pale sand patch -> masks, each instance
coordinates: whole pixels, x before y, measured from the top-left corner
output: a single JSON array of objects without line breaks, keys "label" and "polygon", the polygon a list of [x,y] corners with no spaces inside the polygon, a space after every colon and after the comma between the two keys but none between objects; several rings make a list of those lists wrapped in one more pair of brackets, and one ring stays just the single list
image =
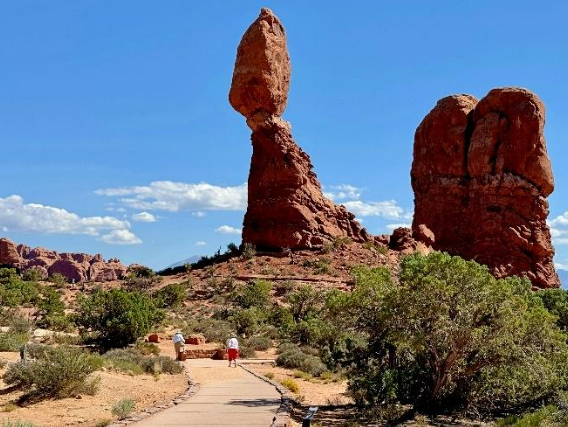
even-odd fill
[{"label": "pale sand patch", "polygon": [[[83,396],[79,399],[73,398],[45,401],[33,404],[23,408],[19,407],[10,412],[0,412],[0,423],[8,419],[29,421],[42,427],[77,426],[91,427],[103,420],[112,419],[111,408],[118,401],[125,398],[132,398],[136,403],[136,411],[144,410],[160,402],[170,401],[185,391],[188,385],[188,377],[184,374],[176,375],[162,374],[157,381],[153,376],[147,375],[132,376],[111,372],[102,371],[94,374],[101,377],[100,390],[96,396]],[[4,410],[6,404],[14,402],[23,393],[19,392],[13,392],[4,395],[0,394],[0,410]],[[0,358],[11,361],[17,361],[20,356],[16,353],[0,353]],[[2,389],[6,387],[4,383],[0,382]],[[6,369],[1,369],[0,374],[4,373]]]},{"label": "pale sand patch", "polygon": [[353,403],[352,399],[346,395],[347,385],[347,381],[331,382],[333,381],[325,381],[315,378],[309,381],[306,381],[300,378],[294,378],[293,371],[279,367],[275,367],[268,365],[260,365],[250,364],[246,367],[262,375],[269,373],[274,373],[274,381],[279,382],[287,378],[294,380],[299,385],[300,389],[296,396],[301,401],[302,405],[340,405]]}]

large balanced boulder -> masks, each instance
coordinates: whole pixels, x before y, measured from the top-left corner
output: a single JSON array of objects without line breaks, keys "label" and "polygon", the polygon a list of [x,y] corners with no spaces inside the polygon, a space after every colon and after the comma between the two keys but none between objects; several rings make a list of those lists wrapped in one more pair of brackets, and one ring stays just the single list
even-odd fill
[{"label": "large balanced boulder", "polygon": [[343,206],[338,206],[324,197],[309,157],[293,140],[290,124],[281,118],[286,106],[290,82],[291,70],[285,31],[280,21],[269,9],[263,8],[259,16],[247,30],[239,44],[229,99],[232,107],[246,117],[248,125],[251,129],[253,151],[248,182],[248,205],[244,220],[243,242],[252,244],[262,249],[306,249],[319,247],[336,237],[349,237],[353,240],[361,242],[368,239],[367,233]]},{"label": "large balanced boulder", "polygon": [[528,90],[519,88],[502,88],[493,90],[480,101],[469,95],[455,95],[441,99],[416,130],[411,178],[415,196],[414,235],[421,235],[419,227],[424,224],[433,234],[435,241],[430,242],[434,248],[477,261],[488,266],[496,277],[519,275],[528,277],[535,286],[543,288],[558,287],[559,281],[553,262],[554,250],[546,221],[548,214],[547,198],[554,190],[554,180],[543,134],[545,109],[538,97]]}]

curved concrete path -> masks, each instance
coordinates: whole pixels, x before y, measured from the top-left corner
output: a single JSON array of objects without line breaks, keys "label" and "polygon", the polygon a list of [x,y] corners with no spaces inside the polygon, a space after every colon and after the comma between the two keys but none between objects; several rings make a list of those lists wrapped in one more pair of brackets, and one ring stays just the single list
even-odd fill
[{"label": "curved concrete path", "polygon": [[190,376],[200,385],[198,392],[183,403],[167,409],[139,422],[134,424],[139,427],[176,426],[258,426],[269,427],[280,405],[281,396],[273,386],[259,379],[240,368],[229,368],[226,361],[217,361],[206,359],[197,359],[185,361]]}]

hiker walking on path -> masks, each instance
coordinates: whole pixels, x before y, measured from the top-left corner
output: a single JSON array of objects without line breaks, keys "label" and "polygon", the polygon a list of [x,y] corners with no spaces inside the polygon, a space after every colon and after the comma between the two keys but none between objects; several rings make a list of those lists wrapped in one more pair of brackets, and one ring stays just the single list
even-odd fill
[{"label": "hiker walking on path", "polygon": [[174,346],[176,354],[176,360],[182,360],[181,356],[185,351],[185,339],[181,331],[177,331],[173,336],[172,339]]},{"label": "hiker walking on path", "polygon": [[232,334],[230,338],[228,339],[226,343],[229,365],[228,364],[229,368],[231,366],[231,362],[234,361],[234,366],[236,369],[237,364],[237,360],[239,353],[239,344],[235,334]]}]

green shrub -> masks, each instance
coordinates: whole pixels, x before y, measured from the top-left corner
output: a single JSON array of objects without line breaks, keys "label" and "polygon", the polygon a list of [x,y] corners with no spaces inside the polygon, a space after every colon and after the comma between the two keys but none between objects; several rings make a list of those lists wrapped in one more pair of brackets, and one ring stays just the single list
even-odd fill
[{"label": "green shrub", "polygon": [[7,275],[1,280],[2,285],[0,288],[0,302],[2,306],[11,307],[16,307],[24,305],[33,304],[36,302],[39,296],[39,285],[34,282],[27,282],[22,280],[16,275]]},{"label": "green shrub", "polygon": [[162,373],[173,374],[178,374],[183,372],[183,366],[167,356],[146,356],[132,348],[127,349],[118,349],[112,350],[104,354],[103,358],[117,370],[133,375],[147,374],[158,375]]},{"label": "green shrub", "polygon": [[37,282],[41,280],[43,280],[43,275],[42,271],[38,268],[34,267],[28,269],[23,273],[22,278],[25,281]]},{"label": "green shrub", "polygon": [[125,279],[124,283],[127,288],[133,291],[146,291],[158,284],[164,279],[155,273],[152,269],[144,266],[136,266],[131,269]]},{"label": "green shrub", "polygon": [[187,322],[187,326],[183,330],[184,337],[193,333],[199,333],[203,334],[208,342],[225,343],[229,336],[234,331],[231,323],[224,320],[210,318],[197,320],[193,318]]},{"label": "green shrub", "polygon": [[17,421],[13,421],[8,419],[9,420],[4,420],[2,424],[2,427],[37,427],[36,425],[30,422],[18,420]]},{"label": "green shrub", "polygon": [[243,259],[248,260],[249,260],[255,257],[257,252],[256,253],[256,249],[254,245],[249,243],[244,243],[241,247],[241,255]]},{"label": "green shrub", "polygon": [[254,350],[259,351],[265,351],[271,348],[272,346],[272,340],[269,338],[265,336],[254,336],[256,337],[252,337],[246,341],[246,344],[254,349]]},{"label": "green shrub", "polygon": [[49,287],[45,287],[41,289],[40,297],[37,303],[38,309],[36,313],[38,326],[49,329],[59,331],[72,331],[72,321],[65,313],[65,305],[61,299],[61,295],[55,290]]},{"label": "green shrub", "polygon": [[557,316],[557,325],[564,331],[568,331],[568,291],[561,289],[549,289],[538,291],[536,294],[541,300],[548,311]]},{"label": "green shrub", "polygon": [[255,307],[235,310],[230,316],[229,319],[234,326],[238,334],[245,336],[250,336],[256,333],[259,329],[265,317],[264,313],[259,309]]},{"label": "green shrub", "polygon": [[15,334],[29,334],[34,327],[34,323],[30,320],[21,316],[15,315],[11,320],[9,326],[9,332]]},{"label": "green shrub", "polygon": [[243,358],[244,359],[251,359],[255,357],[256,357],[256,352],[254,348],[250,346],[245,343],[241,343],[241,344],[239,348],[239,357]]},{"label": "green shrub", "polygon": [[545,309],[540,299],[531,292],[529,280],[519,278],[495,279],[485,266],[437,252],[424,256],[416,254],[403,258],[399,276],[400,284],[396,286],[385,269],[355,269],[356,289],[342,301],[338,298],[335,309],[352,320],[354,329],[365,332],[368,342],[366,350],[360,348],[350,373],[350,390],[358,403],[375,405],[381,402],[400,402],[433,412],[464,407],[481,412],[508,410],[551,397],[566,385],[568,357],[566,339],[555,323],[556,318]]},{"label": "green shrub", "polygon": [[160,353],[160,348],[156,345],[152,343],[141,341],[137,341],[135,347],[135,349],[139,352],[144,355],[159,355]]},{"label": "green shrub", "polygon": [[28,341],[29,337],[28,333],[14,333],[10,332],[4,333],[0,333],[0,351],[7,352],[15,352],[19,351],[24,344]]},{"label": "green shrub", "polygon": [[293,380],[289,378],[286,378],[279,382],[289,390],[294,393],[298,393],[300,389],[300,388],[296,381]]},{"label": "green shrub", "polygon": [[178,307],[182,305],[185,297],[186,288],[183,284],[176,283],[172,284],[169,284],[159,290],[155,292],[153,296],[156,301],[156,305],[162,308],[174,308]]},{"label": "green shrub", "polygon": [[68,281],[67,277],[59,273],[54,273],[49,277],[49,281],[55,284],[57,288],[62,288],[66,286],[68,282]]},{"label": "green shrub", "polygon": [[90,297],[79,299],[79,307],[76,322],[83,332],[90,332],[94,340],[104,348],[120,348],[136,342],[137,339],[147,334],[153,326],[160,322],[165,316],[164,312],[156,307],[152,299],[144,294],[120,289],[116,290],[97,292]]},{"label": "green shrub", "polygon": [[135,402],[131,399],[123,399],[113,405],[111,410],[112,414],[118,418],[119,420],[123,420],[127,418],[132,412],[135,408]]},{"label": "green shrub", "polygon": [[513,415],[503,419],[498,420],[496,424],[499,427],[541,427],[545,426],[550,427],[565,427],[568,419],[568,412],[565,407],[564,410],[554,405],[549,405],[535,411],[517,416]]},{"label": "green shrub", "polygon": [[65,347],[46,347],[37,353],[42,357],[29,361],[22,361],[9,365],[4,377],[4,383],[26,391],[25,398],[37,400],[49,398],[60,398],[74,396],[82,394],[96,394],[99,378],[89,379],[91,374],[101,367],[102,363],[101,358],[80,349]]},{"label": "green shrub", "polygon": [[279,354],[276,360],[276,365],[291,369],[298,369],[311,375],[317,377],[327,370],[326,366],[322,362],[317,356],[307,354],[299,347],[291,345],[287,345],[285,349]]},{"label": "green shrub", "polygon": [[237,305],[245,309],[253,307],[262,308],[266,307],[270,301],[270,296],[272,289],[272,282],[260,279],[246,285],[247,286],[236,295],[235,301]]},{"label": "green shrub", "polygon": [[289,309],[295,322],[308,319],[311,316],[321,311],[324,301],[324,294],[313,287],[309,285],[304,285],[295,292],[288,294],[287,301],[290,306]]}]

